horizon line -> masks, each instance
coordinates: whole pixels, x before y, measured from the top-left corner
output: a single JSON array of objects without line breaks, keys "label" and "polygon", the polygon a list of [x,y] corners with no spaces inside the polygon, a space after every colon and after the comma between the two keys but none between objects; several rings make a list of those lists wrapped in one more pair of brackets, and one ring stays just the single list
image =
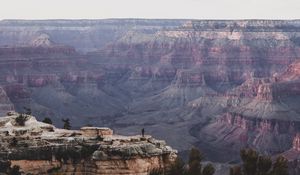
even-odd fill
[{"label": "horizon line", "polygon": [[84,20],[88,21],[88,20],[92,21],[103,20],[193,20],[212,21],[243,21],[247,20],[256,21],[293,21],[300,20],[300,18],[283,19],[273,18],[235,18],[237,19],[229,18],[138,18],[119,17],[115,18],[42,18],[44,19],[38,18],[9,18],[1,19],[0,17],[0,21],[60,21],[58,20],[64,21],[68,21],[75,20],[73,21],[80,20]]}]

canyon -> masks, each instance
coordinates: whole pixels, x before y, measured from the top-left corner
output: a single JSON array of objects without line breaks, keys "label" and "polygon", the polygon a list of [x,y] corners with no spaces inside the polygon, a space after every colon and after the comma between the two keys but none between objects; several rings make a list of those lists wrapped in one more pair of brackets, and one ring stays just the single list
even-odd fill
[{"label": "canyon", "polygon": [[285,21],[279,20],[156,20],[130,19],[108,19],[106,20],[4,20],[0,22],[0,111],[2,115],[11,110],[22,112],[24,107],[31,109],[33,114],[39,121],[49,116],[57,127],[62,126],[61,118],[69,118],[74,129],[78,129],[83,125],[106,126],[123,135],[136,135],[142,128],[146,128],[146,133],[167,141],[184,156],[193,145],[202,150],[207,160],[225,163],[239,162],[239,149],[246,147],[252,147],[263,153],[273,155],[282,153],[293,147],[293,140],[299,131],[300,110],[300,20]]}]

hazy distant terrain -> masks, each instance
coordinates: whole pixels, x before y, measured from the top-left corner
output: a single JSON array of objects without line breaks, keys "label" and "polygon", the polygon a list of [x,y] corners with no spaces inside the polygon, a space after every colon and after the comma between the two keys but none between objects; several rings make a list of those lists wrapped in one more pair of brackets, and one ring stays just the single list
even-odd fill
[{"label": "hazy distant terrain", "polygon": [[195,145],[205,152],[207,159],[224,162],[233,161],[237,159],[239,149],[246,146],[253,147],[267,154],[276,154],[291,148],[294,136],[300,129],[300,50],[300,21],[267,21],[263,20],[235,21],[158,20],[125,19],[121,20],[110,19],[108,20],[62,20],[36,21],[8,20],[0,21],[0,108],[2,112],[13,109],[21,112],[24,107],[30,107],[37,118],[51,117],[57,126],[61,126],[61,118],[70,118],[72,126],[77,127],[88,124],[112,127],[117,133],[128,134],[138,134],[142,128],[156,137],[165,139],[169,144],[183,152]]}]

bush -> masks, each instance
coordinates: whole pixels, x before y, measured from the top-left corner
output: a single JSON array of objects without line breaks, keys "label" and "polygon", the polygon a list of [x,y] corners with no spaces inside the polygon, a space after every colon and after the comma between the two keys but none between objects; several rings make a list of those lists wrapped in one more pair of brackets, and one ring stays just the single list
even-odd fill
[{"label": "bush", "polygon": [[83,145],[82,146],[80,150],[80,152],[81,158],[85,159],[88,158],[97,150],[98,146]]},{"label": "bush", "polygon": [[21,175],[20,168],[19,166],[15,165],[8,171],[8,175]]},{"label": "bush", "polygon": [[281,156],[277,157],[277,158],[273,166],[272,175],[286,175],[290,174],[288,172],[288,160],[282,156]]},{"label": "bush", "polygon": [[25,114],[20,114],[15,120],[18,125],[21,126],[25,126],[25,122],[28,120],[28,116],[24,115]]},{"label": "bush", "polygon": [[14,137],[13,137],[9,144],[9,146],[14,147],[16,147],[18,143],[18,140]]},{"label": "bush", "polygon": [[47,172],[49,174],[58,173],[61,168],[62,167],[53,167],[55,168],[48,169]]},{"label": "bush", "polygon": [[69,155],[67,151],[62,148],[60,148],[56,151],[55,156],[55,158],[59,161],[63,161],[65,164],[69,158]]},{"label": "bush", "polygon": [[85,145],[80,148],[81,149],[71,148],[71,147],[66,149],[64,148],[59,148],[55,153],[55,158],[59,161],[61,161],[65,163],[69,160],[73,162],[71,163],[77,163],[79,160],[89,158],[98,148],[99,147],[94,145],[92,146]]},{"label": "bush", "polygon": [[53,123],[51,119],[47,117],[43,119],[45,120],[41,121],[44,123],[51,124],[52,126]]}]

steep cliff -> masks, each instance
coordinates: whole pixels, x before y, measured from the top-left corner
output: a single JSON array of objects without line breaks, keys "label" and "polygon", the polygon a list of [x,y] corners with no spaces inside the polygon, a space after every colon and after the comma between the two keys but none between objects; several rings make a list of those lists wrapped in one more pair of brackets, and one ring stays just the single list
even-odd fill
[{"label": "steep cliff", "polygon": [[[62,117],[69,117],[76,128],[84,124],[107,125],[124,133],[131,134],[143,127],[147,127],[147,131],[153,135],[163,138],[183,152],[195,145],[208,152],[207,158],[228,161],[232,159],[227,156],[218,156],[218,144],[225,148],[227,154],[247,144],[257,147],[262,144],[262,150],[269,153],[278,152],[290,146],[295,132],[287,132],[288,123],[297,123],[299,119],[299,56],[300,50],[299,37],[300,26],[298,20],[285,21],[257,20],[220,21],[204,20],[167,20],[112,19],[108,20],[69,20],[40,21],[6,20],[0,22],[0,62],[0,84],[16,110],[21,112],[24,106],[29,107],[37,118],[52,116],[55,124],[60,126]],[[274,128],[273,123],[278,123],[283,131],[278,135],[274,131],[262,132],[261,126]],[[239,126],[222,121],[227,114],[243,123]],[[251,134],[246,144],[241,144],[238,132]],[[230,139],[220,139],[215,143],[204,135],[223,136]],[[257,129],[249,131],[248,124]],[[225,127],[223,134],[218,132]],[[249,123],[256,122],[255,126]]]},{"label": "steep cliff", "polygon": [[[300,101],[299,96],[299,76],[297,73],[297,62],[295,62],[283,72],[271,78],[251,78],[241,85],[234,89],[228,94],[227,99],[230,101],[234,101],[236,103],[230,103],[227,110],[228,112],[218,116],[209,124],[200,129],[200,130],[196,135],[199,139],[202,138],[204,142],[215,147],[215,149],[225,150],[230,147],[234,149],[230,149],[237,154],[239,149],[246,147],[253,147],[262,152],[273,155],[273,154],[277,154],[289,149],[293,144],[296,149],[297,147],[297,143],[293,138],[298,137],[299,127],[299,106],[297,105]],[[232,157],[233,160],[238,157]]]},{"label": "steep cliff", "polygon": [[0,153],[2,161],[7,161],[11,162],[11,166],[18,165],[22,172],[34,174],[48,174],[55,173],[105,175],[103,174],[116,175],[120,174],[137,175],[147,175],[153,169],[161,169],[166,172],[176,157],[177,152],[170,147],[163,141],[154,139],[150,136],[128,136],[114,135],[112,130],[108,128],[87,127],[83,127],[80,131],[59,129],[51,125],[37,121],[33,116],[23,114],[25,122],[23,127],[18,120],[20,114],[9,111],[8,116],[0,118],[0,129],[1,149]]}]

